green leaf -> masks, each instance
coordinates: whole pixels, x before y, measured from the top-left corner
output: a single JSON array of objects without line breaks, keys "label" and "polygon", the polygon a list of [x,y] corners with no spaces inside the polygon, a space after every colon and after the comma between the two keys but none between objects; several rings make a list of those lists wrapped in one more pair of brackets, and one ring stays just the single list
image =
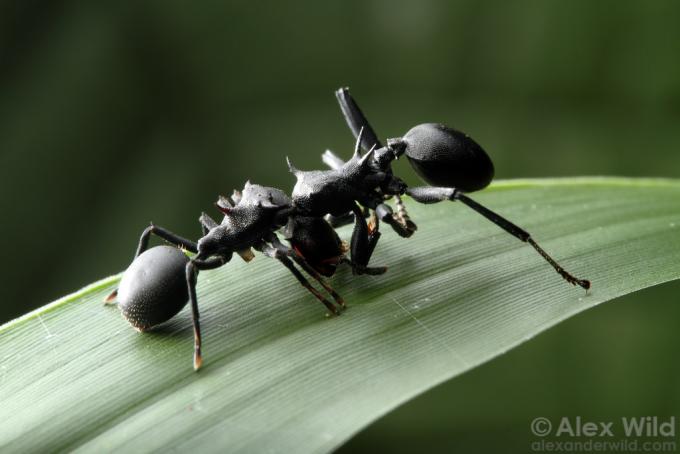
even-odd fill
[{"label": "green leaf", "polygon": [[[680,277],[680,181],[585,178],[580,179],[510,181],[498,183],[473,197],[528,230],[547,251],[575,275],[593,280],[590,294],[567,284],[534,251],[461,204],[418,205],[407,200],[409,210],[420,230],[408,241],[385,229],[372,263],[391,267],[386,276],[353,276],[344,269],[331,281],[350,306],[341,317],[326,318],[324,309],[277,262],[261,257],[247,264],[237,259],[224,268],[200,274],[198,290],[204,336],[204,368],[196,374],[192,369],[192,333],[188,309],[156,332],[141,334],[130,328],[115,308],[102,306],[102,298],[115,287],[118,277],[108,278],[0,327],[0,446],[8,451],[80,450],[91,451],[163,449],[221,451],[325,452],[333,449],[372,421],[417,394],[497,356],[572,315],[616,297]],[[340,234],[348,238],[350,230],[345,227]],[[136,238],[129,239],[132,252]]]}]

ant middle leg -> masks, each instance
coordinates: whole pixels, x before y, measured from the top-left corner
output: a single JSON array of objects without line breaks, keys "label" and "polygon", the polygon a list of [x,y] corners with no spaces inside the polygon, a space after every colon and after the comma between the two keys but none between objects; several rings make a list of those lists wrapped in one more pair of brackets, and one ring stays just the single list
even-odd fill
[{"label": "ant middle leg", "polygon": [[338,305],[344,308],[345,304],[344,300],[325,280],[315,269],[315,268],[308,263],[306,258],[291,248],[283,244],[275,234],[272,234],[267,240],[281,253],[293,259],[293,261],[315,280],[331,295]]},{"label": "ant middle leg", "polygon": [[[316,289],[310,283],[295,266],[289,257],[294,257],[294,251],[290,250],[290,252],[283,250],[286,246],[281,243],[279,243],[282,248],[270,245],[263,242],[255,247],[268,257],[276,259],[282,263],[294,276],[305,289],[306,289],[316,298],[334,315],[340,315],[340,310],[336,307]],[[312,270],[315,274],[311,276],[317,278],[316,280],[320,282],[329,293],[331,293],[341,307],[344,307],[344,302],[335,291],[324,283],[320,277]]]}]

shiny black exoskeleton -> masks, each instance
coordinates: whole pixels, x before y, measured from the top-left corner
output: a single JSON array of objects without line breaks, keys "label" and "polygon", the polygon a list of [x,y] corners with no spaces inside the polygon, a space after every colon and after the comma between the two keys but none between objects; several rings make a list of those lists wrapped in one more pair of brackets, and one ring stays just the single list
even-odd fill
[{"label": "shiny black exoskeleton", "polygon": [[189,299],[188,290],[185,278],[185,269],[190,258],[179,248],[164,245],[148,249],[138,256],[128,268],[120,281],[117,293],[118,306],[124,316],[134,328],[140,331],[146,331],[168,320],[178,313],[187,303]]},{"label": "shiny black exoskeleton", "polygon": [[403,136],[404,152],[413,168],[419,176],[431,186],[455,187],[465,192],[473,192],[487,187],[494,177],[494,167],[492,161],[482,147],[466,134],[444,125],[436,123],[427,123],[413,127]]},{"label": "shiny black exoskeleton", "polygon": [[[403,137],[388,139],[386,145],[382,144],[347,89],[340,89],[336,93],[343,114],[356,139],[353,157],[346,162],[328,150],[321,156],[329,170],[300,171],[288,161],[289,169],[298,179],[290,197],[278,189],[247,183],[241,192],[235,190],[231,198],[220,197],[216,204],[225,216],[219,224],[203,212],[199,219],[204,234],[196,243],[153,224],[143,232],[133,262],[122,278],[119,289],[109,296],[108,302],[117,297],[122,313],[135,328],[145,331],[169,319],[190,301],[194,333],[194,368],[198,369],[202,364],[199,314],[196,293],[196,281],[199,271],[217,268],[229,262],[235,253],[248,262],[254,257],[253,249],[279,261],[333,314],[339,314],[345,302],[320,276],[333,276],[340,264],[349,264],[354,274],[383,274],[387,267],[367,266],[380,238],[379,223],[384,221],[401,237],[412,236],[418,228],[408,215],[401,196],[407,194],[417,202],[426,204],[444,201],[460,201],[520,240],[528,243],[568,282],[588,289],[591,282],[572,276],[534,242],[529,233],[465,195],[485,187],[492,181],[494,170],[492,161],[480,145],[464,133],[437,123],[421,124],[408,131]],[[393,171],[392,162],[405,155],[415,170],[430,186],[409,188]],[[159,247],[147,249],[151,233],[194,254],[190,259],[177,248]],[[349,248],[338,236],[333,227],[354,222],[354,227]],[[314,279],[333,297],[334,305],[309,283],[298,267]],[[277,235],[279,229],[291,247],[282,244]],[[388,203],[391,198],[396,201],[396,213]]]}]

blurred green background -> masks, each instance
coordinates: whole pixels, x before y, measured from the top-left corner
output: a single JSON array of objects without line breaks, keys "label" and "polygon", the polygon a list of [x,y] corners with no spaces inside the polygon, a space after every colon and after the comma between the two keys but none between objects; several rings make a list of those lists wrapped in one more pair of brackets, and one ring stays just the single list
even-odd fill
[{"label": "blurred green background", "polygon": [[[92,2],[23,0],[0,2],[0,203],[3,247],[1,323],[128,265],[142,229],[152,220],[190,238],[199,236],[198,214],[211,211],[216,195],[241,187],[246,179],[291,190],[293,181],[285,166],[286,154],[303,170],[320,167],[319,154],[326,148],[348,155],[353,143],[335,102],[332,90],[347,84],[383,138],[401,135],[414,124],[429,121],[445,122],[471,134],[493,157],[498,178],[586,175],[680,176],[680,3],[671,1],[472,1],[218,2],[146,1]],[[529,451],[529,423],[535,416],[579,416],[600,420],[636,415],[680,415],[680,370],[677,359],[680,284],[673,284],[636,294],[579,316],[501,358],[432,391],[383,418],[344,447],[343,452],[389,448],[392,452],[510,450]],[[410,182],[418,181],[402,161],[396,168]]]}]

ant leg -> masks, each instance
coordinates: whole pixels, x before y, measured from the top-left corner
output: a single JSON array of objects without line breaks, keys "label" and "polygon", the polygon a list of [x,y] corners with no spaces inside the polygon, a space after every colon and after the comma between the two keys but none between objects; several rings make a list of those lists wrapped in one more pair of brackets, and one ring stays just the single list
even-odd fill
[{"label": "ant leg", "polygon": [[197,254],[197,243],[177,235],[161,227],[152,224],[144,230],[140,238],[137,250],[136,249],[135,258],[147,249],[150,235],[153,234],[176,246],[180,246],[189,251]]},{"label": "ant leg", "polygon": [[406,194],[412,197],[416,201],[423,204],[430,204],[448,200],[455,200],[455,194],[459,192],[456,188],[432,187],[415,187],[406,189]]},{"label": "ant leg", "polygon": [[335,93],[342,112],[345,119],[355,138],[358,139],[361,131],[361,148],[367,152],[374,146],[378,149],[383,147],[375,132],[349,92],[347,87],[338,89]]},{"label": "ant leg", "polygon": [[[341,312],[317,290],[312,286],[309,282],[297,269],[289,258],[284,255],[278,255],[276,258],[285,266],[290,270],[293,275],[297,278],[301,285],[307,289],[311,293],[320,301],[324,304],[331,314],[336,315],[340,315]],[[344,307],[344,301],[341,300],[341,306]]]},{"label": "ant leg", "polygon": [[297,253],[291,248],[281,243],[277,236],[274,234],[269,238],[267,239],[279,252],[293,259],[298,266],[299,266],[322,286],[334,299],[340,306],[345,307],[345,303],[341,296],[329,285],[326,282],[322,276],[311,266],[308,263],[304,257]]},{"label": "ant leg", "polygon": [[[354,212],[348,212],[348,213],[338,216],[329,215],[325,216],[326,221],[334,228],[340,227],[354,223]],[[365,218],[370,217],[371,213],[369,209],[364,207],[363,212],[363,217]]]},{"label": "ant leg", "polygon": [[[368,242],[365,253],[366,257],[366,262],[367,264],[370,260],[381,235],[379,231],[379,220],[373,212],[367,225],[368,235]],[[354,274],[380,275],[385,273],[387,271],[387,267],[374,267],[362,266],[344,257],[339,261],[348,265],[352,268]]]},{"label": "ant leg", "polygon": [[373,211],[370,216],[368,223],[367,223],[369,239],[367,248],[368,262],[376,247],[381,234],[379,230],[380,222],[379,218],[377,216],[375,211]]},{"label": "ant leg", "polygon": [[407,210],[400,195],[394,195],[395,198],[397,210],[396,218],[399,222],[402,225],[411,232],[411,234],[417,230],[417,225],[413,222],[408,214]]},{"label": "ant leg", "polygon": [[202,232],[204,236],[212,229],[218,226],[218,223],[208,215],[207,214],[203,212],[199,218],[199,223],[201,224]]},{"label": "ant leg", "polygon": [[559,274],[568,282],[573,285],[578,285],[587,290],[590,288],[591,284],[589,280],[581,279],[577,278],[568,272],[563,268],[534,241],[530,234],[501,216],[471,199],[455,188],[429,187],[417,187],[407,189],[406,193],[421,203],[428,204],[448,200],[453,201],[457,200],[469,207],[520,240],[529,243],[555,270]]},{"label": "ant leg", "polygon": [[187,285],[188,287],[192,313],[192,320],[194,335],[194,351],[193,364],[194,370],[198,370],[202,366],[201,339],[201,333],[199,320],[200,316],[197,302],[196,289],[197,277],[199,270],[207,270],[217,268],[228,262],[231,258],[231,254],[227,256],[214,257],[206,260],[195,258],[188,262],[185,269]]},{"label": "ant leg", "polygon": [[326,150],[322,155],[322,160],[331,170],[336,170],[342,167],[346,162],[343,160],[330,150]]},{"label": "ant leg", "polygon": [[[304,287],[311,293],[334,315],[340,315],[340,311],[317,290],[316,290],[295,266],[288,256],[275,247],[263,243],[255,247],[258,249],[270,258],[274,258],[278,260],[293,274],[303,287]],[[344,302],[340,305],[344,306]]]},{"label": "ant leg", "polygon": [[354,222],[354,217],[353,213],[349,212],[339,216],[327,215],[325,218],[328,223],[334,228],[342,227],[343,226],[348,225]]},{"label": "ant leg", "polygon": [[[193,253],[197,253],[197,243],[177,235],[164,228],[152,224],[144,230],[140,238],[133,260],[137,258],[143,252],[148,249],[148,245],[151,233],[159,237],[170,243],[188,250]],[[118,289],[114,289],[104,300],[105,305],[114,304],[118,293]]]},{"label": "ant leg", "polygon": [[387,271],[387,267],[369,267],[367,266],[376,245],[381,235],[378,229],[377,218],[373,228],[370,231],[360,208],[355,204],[353,210],[355,218],[355,224],[350,245],[351,257],[350,263],[354,274],[366,274],[373,275],[382,274]]},{"label": "ant leg", "polygon": [[[408,215],[402,216],[399,211],[401,206],[403,208],[403,203],[400,204],[401,200],[397,201],[398,210],[398,214],[395,215],[391,207],[385,203],[381,203],[375,207],[375,211],[379,219],[390,225],[396,233],[402,237],[407,238],[413,235],[417,227],[408,217]],[[403,212],[405,215],[405,208]]]}]

